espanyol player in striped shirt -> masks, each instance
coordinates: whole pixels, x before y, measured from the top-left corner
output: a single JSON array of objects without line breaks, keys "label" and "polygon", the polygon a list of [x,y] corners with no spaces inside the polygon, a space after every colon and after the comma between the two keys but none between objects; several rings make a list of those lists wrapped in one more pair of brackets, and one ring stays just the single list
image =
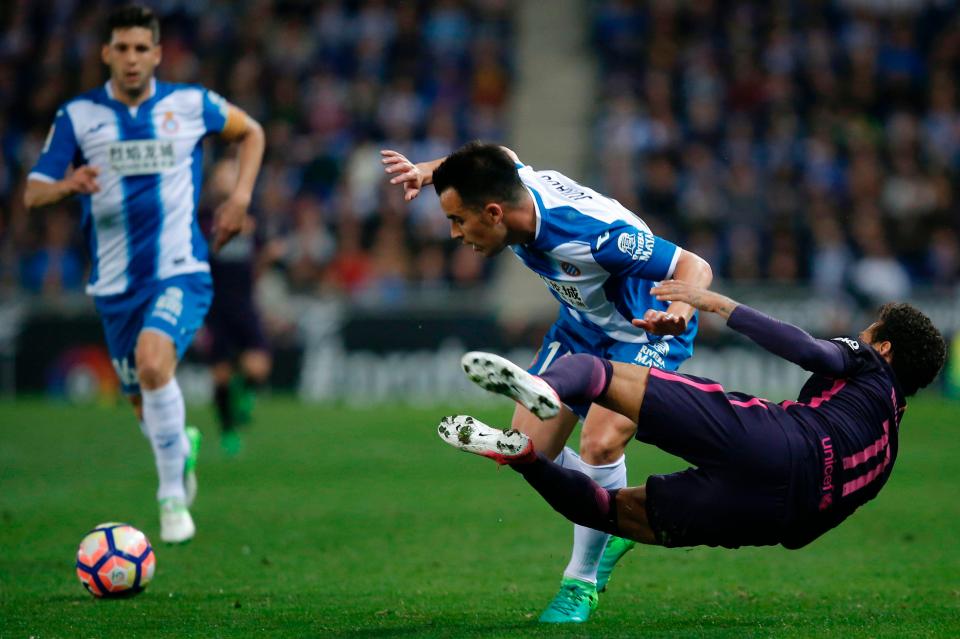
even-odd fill
[{"label": "espanyol player in striped shirt", "polygon": [[[512,151],[493,144],[470,143],[447,158],[416,164],[394,151],[382,151],[386,172],[393,175],[391,183],[403,185],[407,201],[417,196],[424,184],[434,184],[443,210],[450,221],[452,237],[491,257],[508,246],[526,266],[539,275],[560,305],[559,317],[547,334],[529,372],[541,373],[560,357],[570,353],[588,353],[621,362],[674,370],[692,354],[697,324],[694,308],[685,302],[661,303],[648,293],[655,282],[672,278],[707,287],[713,276],[706,261],[652,234],[643,221],[617,202],[554,171],[537,171],[521,163]],[[514,414],[513,427],[530,436],[541,451],[564,467],[580,470],[609,490],[627,486],[623,449],[637,429],[631,420],[590,402],[571,403],[557,417],[544,421],[520,405]],[[584,527],[575,528],[573,552],[558,593],[541,616],[540,622],[584,622],[598,603],[597,591],[604,588],[614,565],[633,544]],[[585,419],[580,440],[580,456],[564,445],[579,418]]]},{"label": "espanyol player in striped shirt", "polygon": [[637,439],[680,457],[695,467],[680,472],[650,476],[643,486],[607,491],[587,477],[552,463],[520,432],[495,430],[467,416],[446,417],[438,429],[441,437],[455,447],[511,465],[561,514],[580,524],[645,543],[673,547],[704,545],[732,548],[780,544],[789,549],[802,548],[845,520],[861,506],[876,497],[888,480],[897,457],[900,423],[910,397],[933,381],[945,363],[946,342],[927,315],[906,303],[884,305],[873,323],[857,336],[822,340],[717,293],[670,280],[652,290],[659,299],[681,300],[726,319],[728,327],[746,336],[770,352],[813,373],[794,400],[775,402],[738,392],[729,392],[712,380],[639,366],[629,366],[581,353],[557,361],[537,379],[497,355],[473,352],[464,356],[464,368],[479,385],[531,405],[542,402],[556,406],[562,401],[594,401],[638,422]]},{"label": "espanyol player in striped shirt", "polygon": [[158,20],[150,9],[132,4],[110,13],[101,54],[111,73],[106,84],[69,100],[59,109],[40,158],[29,176],[24,200],[28,207],[44,206],[78,194],[82,207],[82,225],[93,262],[87,292],[95,298],[112,361],[153,449],[159,476],[161,539],[174,544],[192,539],[196,529],[188,509],[196,490],[194,464],[200,432],[185,427],[184,401],[175,377],[176,366],[210,306],[212,290],[207,247],[196,222],[196,210],[201,187],[202,139],[211,133],[238,144],[239,175],[232,195],[218,211],[213,247],[216,251],[242,229],[264,149],[264,131],[247,114],[201,86],[157,82],[153,73],[161,58]]}]

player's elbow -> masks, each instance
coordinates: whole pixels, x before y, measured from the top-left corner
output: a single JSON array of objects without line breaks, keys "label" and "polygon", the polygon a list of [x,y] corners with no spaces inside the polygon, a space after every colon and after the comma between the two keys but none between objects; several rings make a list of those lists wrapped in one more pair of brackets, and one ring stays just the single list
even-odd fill
[{"label": "player's elbow", "polygon": [[708,288],[713,279],[713,272],[709,263],[705,259],[694,253],[683,249],[675,272],[674,278],[683,280],[700,287],[704,288]]},{"label": "player's elbow", "polygon": [[23,198],[24,206],[28,209],[32,209],[38,207],[40,204],[40,199],[38,189],[35,181],[28,181],[24,191]]},{"label": "player's elbow", "polygon": [[265,141],[265,134],[262,126],[259,122],[248,115],[247,118],[247,130],[244,137],[250,137],[261,142]]}]

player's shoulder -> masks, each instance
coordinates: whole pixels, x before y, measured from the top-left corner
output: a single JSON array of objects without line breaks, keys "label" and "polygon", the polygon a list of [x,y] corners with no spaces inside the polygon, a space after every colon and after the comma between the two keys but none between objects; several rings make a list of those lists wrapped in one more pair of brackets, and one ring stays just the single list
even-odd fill
[{"label": "player's shoulder", "polygon": [[847,336],[833,337],[830,341],[838,345],[847,356],[853,360],[859,361],[863,367],[881,366],[882,358],[873,347],[858,338]]},{"label": "player's shoulder", "polygon": [[857,339],[845,336],[833,337],[830,341],[834,342],[843,347],[847,350],[854,353],[860,353],[864,352],[864,348],[866,345],[862,343]]},{"label": "player's shoulder", "polygon": [[64,117],[75,130],[79,130],[92,120],[101,120],[105,114],[109,114],[112,110],[108,103],[109,97],[104,86],[101,85],[75,95],[59,105],[54,117],[55,121]]}]

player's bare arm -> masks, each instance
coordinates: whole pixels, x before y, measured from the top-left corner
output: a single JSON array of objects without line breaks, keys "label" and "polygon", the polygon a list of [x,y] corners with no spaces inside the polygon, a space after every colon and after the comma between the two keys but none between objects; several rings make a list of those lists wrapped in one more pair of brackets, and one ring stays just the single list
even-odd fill
[{"label": "player's bare arm", "polygon": [[237,107],[230,104],[225,125],[220,135],[225,141],[238,143],[237,159],[238,171],[237,181],[231,194],[216,210],[214,220],[214,229],[213,250],[217,251],[243,230],[255,183],[261,165],[265,144],[265,138],[263,130],[259,123]]},{"label": "player's bare arm", "polygon": [[100,188],[96,178],[99,174],[99,169],[89,165],[84,165],[77,168],[62,180],[48,182],[32,178],[28,180],[24,195],[24,202],[27,208],[34,208],[54,204],[74,195],[81,194],[90,194],[98,192]]},{"label": "player's bare arm", "polygon": [[[382,161],[386,174],[391,175],[390,184],[402,184],[404,189],[404,200],[409,202],[417,197],[421,191],[423,186],[431,184],[434,170],[442,164],[446,157],[440,158],[419,163],[413,162],[397,151],[386,149],[381,151]],[[510,149],[506,147],[501,147],[515,163],[520,163],[518,156]]]},{"label": "player's bare arm", "polygon": [[695,285],[685,281],[677,280],[670,280],[662,282],[651,290],[658,300],[671,302],[671,308],[676,304],[683,304],[698,310],[715,313],[727,320],[739,303],[730,298],[709,290],[704,286]]},{"label": "player's bare arm", "polygon": [[[642,318],[632,320],[634,325],[650,333],[658,335],[679,335],[684,333],[697,308],[685,300],[677,298],[657,298],[662,301],[668,299],[671,303],[665,311],[649,309]],[[674,279],[663,282],[663,284],[677,283],[692,288],[705,289],[712,283],[712,270],[708,263],[696,254],[682,249],[673,274]]]}]

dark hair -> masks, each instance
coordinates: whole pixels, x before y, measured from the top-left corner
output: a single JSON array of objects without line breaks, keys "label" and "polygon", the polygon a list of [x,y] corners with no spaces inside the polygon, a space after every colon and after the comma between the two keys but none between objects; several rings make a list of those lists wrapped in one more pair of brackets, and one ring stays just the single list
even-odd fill
[{"label": "dark hair", "polygon": [[104,35],[104,42],[110,43],[114,30],[136,27],[146,28],[151,31],[154,44],[158,43],[160,39],[160,28],[159,21],[154,12],[149,8],[141,5],[129,4],[117,8],[110,13],[106,23]]},{"label": "dark hair", "polygon": [[499,145],[475,141],[468,143],[446,158],[433,173],[433,183],[438,195],[448,188],[455,189],[466,208],[481,208],[491,202],[503,202],[518,203],[524,191],[514,162]]},{"label": "dark hair", "polygon": [[892,349],[892,368],[905,394],[909,396],[931,383],[944,365],[946,354],[946,342],[928,316],[907,303],[888,303],[880,308],[878,322],[872,333],[872,342],[890,341]]}]

